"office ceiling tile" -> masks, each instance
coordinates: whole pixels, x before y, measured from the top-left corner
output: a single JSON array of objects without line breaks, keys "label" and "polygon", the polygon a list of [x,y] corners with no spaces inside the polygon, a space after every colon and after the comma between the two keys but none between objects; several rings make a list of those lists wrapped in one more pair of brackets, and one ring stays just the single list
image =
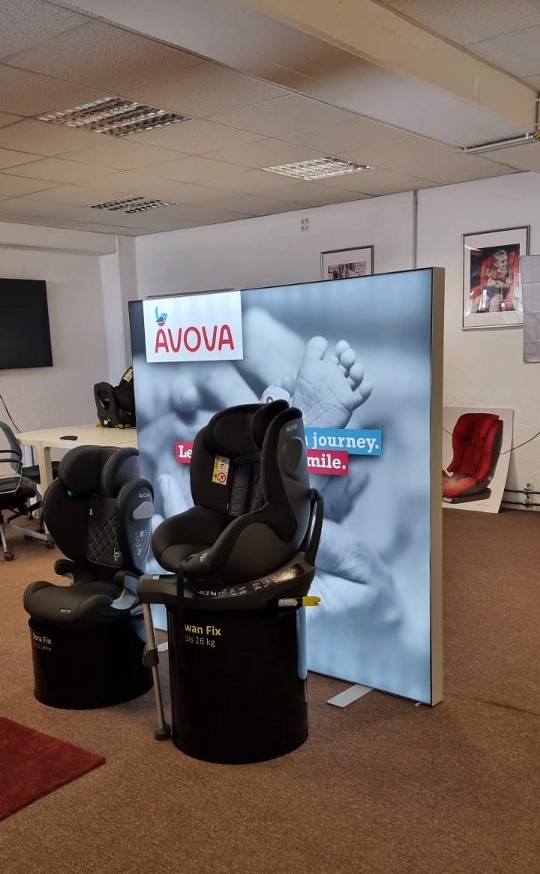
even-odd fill
[{"label": "office ceiling tile", "polygon": [[18,121],[22,120],[22,117],[6,113],[0,112],[0,128],[13,124]]},{"label": "office ceiling tile", "polygon": [[220,150],[207,153],[205,157],[211,159],[253,168],[261,168],[311,159],[324,156],[324,152],[315,150],[313,146],[292,144],[276,139],[266,138],[237,148]]},{"label": "office ceiling tile", "polygon": [[128,141],[124,138],[116,139],[100,134],[93,134],[93,142],[91,147],[65,153],[64,158],[85,164],[91,164],[112,169],[127,170],[139,167],[152,167],[168,161],[178,160],[178,152],[145,145],[140,141]]},{"label": "office ceiling tile", "polygon": [[[163,179],[155,175],[153,168],[139,168],[141,169],[114,172],[107,176],[105,182],[99,176],[95,181],[102,187],[110,186],[110,190],[127,194],[138,194],[150,197],[166,198],[175,185],[180,187],[181,183]],[[88,185],[91,183],[83,183]]]},{"label": "office ceiling tile", "polygon": [[215,197],[212,201],[212,209],[226,209],[241,213],[245,213],[255,216],[274,214],[287,211],[299,209],[299,204],[285,199],[281,199],[263,194],[259,195],[235,194],[226,194],[224,191],[222,197]]},{"label": "office ceiling tile", "polygon": [[0,147],[0,169],[14,167],[38,160],[41,157],[38,155],[6,149]]},{"label": "office ceiling tile", "polygon": [[444,144],[422,138],[415,137],[407,140],[384,144],[376,147],[365,147],[345,150],[341,155],[351,160],[411,176],[418,176],[418,169],[422,167],[422,178],[436,180],[437,171],[441,171],[444,166],[458,158],[463,157],[463,153],[457,148]]},{"label": "office ceiling tile", "polygon": [[116,211],[112,212],[105,210],[100,210],[92,209],[91,206],[66,206],[56,206],[54,210],[50,210],[50,214],[59,219],[91,222],[93,221],[104,226],[115,226],[120,224],[125,227],[135,228],[148,226],[152,223],[148,213],[128,214],[122,211]]},{"label": "office ceiling tile", "polygon": [[164,108],[185,115],[202,118],[218,113],[233,111],[241,107],[256,105],[283,96],[283,90],[273,85],[207,61],[165,78],[158,78],[145,84],[124,87],[123,95],[139,102]]},{"label": "office ceiling tile", "polygon": [[113,199],[115,193],[121,192],[123,196],[130,195],[139,195],[152,198],[192,203],[212,199],[215,195],[215,189],[208,182],[208,187],[175,181],[158,177],[152,173],[147,173],[143,170],[136,170],[117,173],[107,178],[113,197],[106,197],[102,199]]},{"label": "office ceiling tile", "polygon": [[380,196],[433,187],[437,185],[436,181],[415,176],[398,173],[383,169],[375,168],[371,170],[356,174],[335,178],[326,183],[320,183],[325,186],[331,183],[331,187],[346,192],[356,191],[368,196]]},{"label": "office ceiling tile", "polygon": [[504,34],[469,44],[468,48],[476,54],[495,65],[503,67],[507,71],[518,77],[526,77],[540,75],[540,22],[537,26]]},{"label": "office ceiling tile", "polygon": [[[184,43],[180,49],[42,0],[2,0],[0,36],[0,215],[12,221],[133,235],[205,225],[400,192],[527,170],[540,172],[540,145],[534,144],[480,157],[466,155],[457,147],[498,138],[512,115],[502,101],[500,113],[471,104],[467,113],[452,90],[396,75],[311,34],[296,31],[276,19],[270,24],[261,17],[257,26],[238,5],[236,18],[217,5],[206,59],[190,52],[190,22],[186,22]],[[537,0],[486,0],[481,4],[441,0],[385,0],[384,5],[446,39],[468,46],[468,51],[523,77],[528,88],[540,91],[540,7]],[[190,116],[188,121],[118,139],[39,121],[37,116],[116,95]],[[374,170],[308,183],[261,171],[262,167],[331,155],[374,165]],[[131,216],[89,208],[93,204],[128,196],[174,201],[176,205]],[[243,45],[231,38],[251,28]]]},{"label": "office ceiling tile", "polygon": [[511,174],[517,172],[514,167],[487,161],[478,157],[470,156],[463,156],[447,163],[438,168],[434,174],[434,180],[439,184],[445,185]]},{"label": "office ceiling tile", "polygon": [[540,91],[540,74],[538,75],[528,77],[524,77],[524,82],[530,87],[537,91]]},{"label": "office ceiling tile", "polygon": [[[52,208],[66,206],[84,206],[104,202],[109,200],[126,198],[126,192],[116,191],[110,187],[104,188],[100,186],[98,178],[95,185],[58,185],[42,190],[35,190],[30,196],[30,200],[48,203]],[[139,192],[129,192],[134,196]]]},{"label": "office ceiling tile", "polygon": [[[281,175],[256,169],[248,169],[230,164],[226,165],[229,169],[217,178],[202,181],[199,185],[227,191],[250,194],[259,194],[263,192],[271,193],[272,191],[283,187],[285,178]],[[291,184],[303,185],[302,181]]]},{"label": "office ceiling tile", "polygon": [[75,27],[87,19],[82,15],[40,0],[2,0],[1,9],[2,22],[0,29],[0,58],[42,42],[58,34]]},{"label": "office ceiling tile", "polygon": [[[364,199],[365,195],[361,192],[344,190],[330,185],[315,182],[291,181],[291,183],[280,186],[271,192],[271,197],[296,204],[296,209],[315,208],[319,206]],[[285,176],[280,178],[285,181]]]},{"label": "office ceiling tile", "polygon": [[[59,183],[80,182],[80,183],[96,181],[97,169],[91,165],[82,164],[60,158],[49,157],[10,169],[3,170],[6,173],[36,179],[41,179]],[[104,174],[100,174],[100,181],[104,181]]]},{"label": "office ceiling tile", "polygon": [[[180,123],[170,125],[144,132],[144,144],[169,149],[176,150],[185,154],[203,154],[212,150],[234,148],[261,138],[256,133],[240,130],[234,128],[200,119],[189,119]],[[140,135],[128,136],[124,139],[131,141],[140,139]]]},{"label": "office ceiling tile", "polygon": [[489,157],[490,161],[497,161],[501,164],[495,164],[494,167],[499,167],[504,164],[512,164],[506,169],[511,172],[515,167],[525,171],[540,172],[540,142],[533,142],[525,145],[503,149],[489,153],[486,159]]},{"label": "office ceiling tile", "polygon": [[56,125],[33,119],[25,119],[8,127],[0,128],[0,147],[24,151],[32,144],[32,150],[43,156],[56,156],[74,150],[80,150],[90,148],[96,144],[96,137],[103,136],[94,133]]},{"label": "office ceiling tile", "polygon": [[209,120],[254,132],[266,137],[286,138],[290,134],[298,133],[336,124],[356,118],[354,114],[341,109],[301,95],[291,94],[254,106],[248,106],[233,112],[218,114]]},{"label": "office ceiling tile", "polygon": [[17,197],[4,200],[0,203],[0,220],[7,220],[11,216],[15,216],[40,219],[44,217],[51,217],[51,212],[50,205],[45,203],[33,200],[29,198],[21,198]]},{"label": "office ceiling tile", "polygon": [[287,136],[288,141],[303,145],[307,145],[325,152],[327,154],[333,154],[350,149],[357,149],[361,146],[375,146],[407,139],[414,138],[413,134],[371,120],[367,118],[356,117],[350,120],[298,134],[291,134]]},{"label": "office ceiling tile", "polygon": [[103,92],[92,90],[88,88],[27,71],[14,68],[4,64],[0,64],[0,111],[26,116],[32,116],[47,112],[62,110],[91,101],[101,99],[106,96]]},{"label": "office ceiling tile", "polygon": [[404,15],[433,32],[459,44],[464,45],[490,37],[540,24],[540,5],[534,0],[523,0],[511,3],[506,0],[484,0],[480,3],[475,3],[470,0],[454,0],[450,3],[445,0],[385,0],[384,5]]},{"label": "office ceiling tile", "polygon": [[200,156],[190,156],[161,164],[152,168],[152,173],[159,177],[182,182],[198,182],[205,180],[216,183],[224,177],[227,177],[234,168],[232,164]]},{"label": "office ceiling tile", "polygon": [[238,220],[245,217],[250,217],[252,214],[246,211],[234,211],[222,206],[215,206],[212,201],[202,204],[183,204],[169,207],[159,211],[159,216],[156,212],[155,219],[156,222],[189,222],[192,226],[201,224],[216,223],[227,221]]},{"label": "office ceiling tile", "polygon": [[18,67],[95,88],[104,89],[114,95],[121,94],[124,86],[133,86],[150,79],[154,79],[158,69],[160,77],[174,76],[188,67],[203,63],[203,59],[194,55],[119,29],[100,21],[90,21],[82,26],[51,39],[45,44],[11,56],[5,62]]},{"label": "office ceiling tile", "polygon": [[10,175],[0,173],[0,194],[9,197],[16,197],[43,191],[54,185],[54,183]]}]

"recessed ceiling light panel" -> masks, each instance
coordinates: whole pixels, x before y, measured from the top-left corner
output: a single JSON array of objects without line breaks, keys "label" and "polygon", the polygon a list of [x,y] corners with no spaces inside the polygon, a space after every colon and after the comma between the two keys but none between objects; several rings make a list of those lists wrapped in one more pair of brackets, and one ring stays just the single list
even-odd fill
[{"label": "recessed ceiling light panel", "polygon": [[116,211],[121,211],[127,214],[134,214],[164,207],[175,205],[175,202],[167,202],[157,199],[148,199],[141,196],[135,196],[118,200],[114,200],[92,205],[90,208],[101,210]]},{"label": "recessed ceiling light panel", "polygon": [[264,170],[299,179],[306,181],[313,181],[356,172],[372,169],[369,165],[358,164],[350,161],[334,157],[325,157],[327,158],[316,159],[264,168]]},{"label": "recessed ceiling light panel", "polygon": [[70,127],[120,137],[187,120],[187,117],[157,108],[140,104],[118,97],[114,97],[104,100],[91,102],[77,107],[60,112],[51,113],[41,116],[39,120]]}]

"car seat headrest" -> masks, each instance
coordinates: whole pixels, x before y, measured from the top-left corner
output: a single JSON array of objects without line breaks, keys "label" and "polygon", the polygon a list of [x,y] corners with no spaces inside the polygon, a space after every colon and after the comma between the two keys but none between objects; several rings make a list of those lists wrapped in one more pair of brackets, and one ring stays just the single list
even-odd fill
[{"label": "car seat headrest", "polygon": [[204,445],[211,454],[218,454],[231,459],[243,454],[256,451],[258,447],[254,443],[251,431],[252,414],[259,409],[260,404],[251,404],[232,407],[222,411],[213,417],[204,430]]},{"label": "car seat headrest", "polygon": [[276,404],[285,403],[285,408],[281,408],[277,415],[273,418],[268,427],[263,441],[260,474],[266,500],[278,504],[288,504],[288,499],[284,480],[307,480],[307,462],[305,454],[305,441],[302,414],[298,408],[288,406],[285,402],[277,401]]},{"label": "car seat headrest", "polygon": [[286,400],[277,400],[269,403],[262,406],[254,413],[252,421],[251,430],[253,439],[256,445],[261,449],[270,423],[275,417],[279,413],[289,408]]},{"label": "car seat headrest", "polygon": [[110,447],[86,446],[79,446],[69,451],[61,461],[59,467],[58,478],[67,490],[76,494],[96,494],[100,492],[102,471],[105,463],[117,450]]},{"label": "car seat headrest", "polygon": [[138,452],[135,448],[126,448],[121,450],[117,450],[106,462],[103,468],[101,479],[101,489],[103,494],[113,497],[117,495],[123,485],[132,480],[137,479],[140,475]]},{"label": "car seat headrest", "polygon": [[80,446],[68,452],[60,463],[58,477],[60,481],[67,490],[77,495],[98,495],[115,496],[124,484],[139,475],[138,456],[138,451],[133,448],[118,449],[113,447],[85,446]]}]

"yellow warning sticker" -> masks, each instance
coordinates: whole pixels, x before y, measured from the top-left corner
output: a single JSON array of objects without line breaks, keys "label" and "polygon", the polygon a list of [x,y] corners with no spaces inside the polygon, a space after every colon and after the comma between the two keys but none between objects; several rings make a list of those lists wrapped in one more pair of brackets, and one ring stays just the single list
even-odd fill
[{"label": "yellow warning sticker", "polygon": [[224,485],[227,483],[230,462],[229,459],[221,456],[215,456],[212,481],[219,484]]}]

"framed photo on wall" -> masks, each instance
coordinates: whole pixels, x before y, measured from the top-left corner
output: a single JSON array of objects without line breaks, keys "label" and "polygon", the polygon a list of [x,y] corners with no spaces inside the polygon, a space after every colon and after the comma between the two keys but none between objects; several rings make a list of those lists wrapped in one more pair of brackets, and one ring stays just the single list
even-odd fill
[{"label": "framed photo on wall", "polygon": [[523,325],[523,308],[520,265],[522,256],[528,254],[529,240],[529,226],[467,234],[463,235],[463,329],[478,328],[497,328]]},{"label": "framed photo on wall", "polygon": [[332,279],[341,279],[371,275],[374,271],[374,245],[361,247],[321,252],[321,279],[325,280]]}]

